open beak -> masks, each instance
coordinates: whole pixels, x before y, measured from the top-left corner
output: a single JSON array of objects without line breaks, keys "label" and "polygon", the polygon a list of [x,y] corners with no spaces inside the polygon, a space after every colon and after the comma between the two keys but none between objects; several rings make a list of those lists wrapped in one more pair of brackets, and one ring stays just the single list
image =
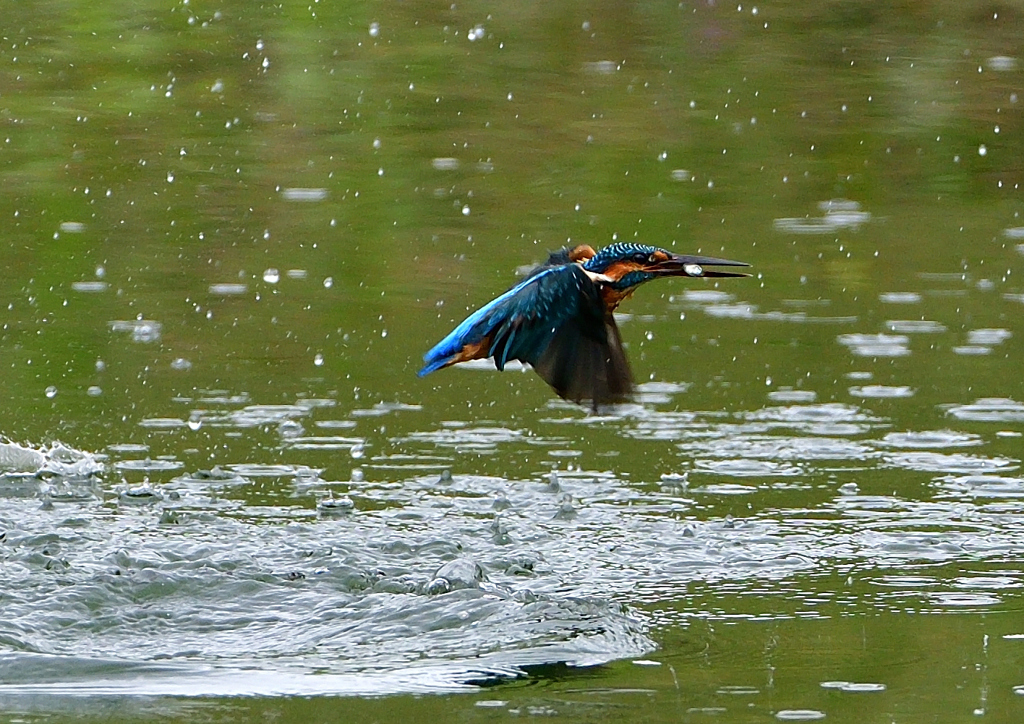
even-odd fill
[{"label": "open beak", "polygon": [[651,266],[648,270],[666,276],[713,277],[749,277],[750,274],[740,272],[724,271],[706,268],[716,266],[749,267],[749,263],[712,257],[684,255],[673,255],[668,259]]}]

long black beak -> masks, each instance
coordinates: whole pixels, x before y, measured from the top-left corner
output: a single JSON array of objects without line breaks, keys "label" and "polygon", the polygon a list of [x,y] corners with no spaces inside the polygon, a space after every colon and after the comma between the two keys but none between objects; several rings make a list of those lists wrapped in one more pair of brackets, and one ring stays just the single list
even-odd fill
[{"label": "long black beak", "polygon": [[654,266],[649,270],[666,276],[681,276],[714,278],[729,277],[749,277],[750,274],[740,272],[724,271],[706,268],[716,266],[749,267],[750,265],[744,262],[705,256],[677,255],[673,254],[669,259]]}]

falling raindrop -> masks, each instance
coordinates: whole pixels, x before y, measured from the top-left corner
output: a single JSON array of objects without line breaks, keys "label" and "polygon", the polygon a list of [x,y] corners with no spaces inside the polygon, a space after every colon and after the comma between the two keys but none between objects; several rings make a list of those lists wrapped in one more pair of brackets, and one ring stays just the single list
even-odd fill
[{"label": "falling raindrop", "polygon": [[465,217],[466,216],[470,215],[471,211],[469,206],[465,204],[462,208],[462,213]]},{"label": "falling raindrop", "polygon": [[270,284],[277,284],[280,279],[280,274],[278,269],[274,268],[269,268],[264,271],[263,276],[264,281]]},{"label": "falling raindrop", "polygon": [[324,363],[324,357],[321,353],[317,353],[314,357],[314,365],[318,367],[322,366]]},{"label": "falling raindrop", "polygon": [[331,288],[333,285],[334,281],[332,277],[329,276],[324,279],[323,284],[324,288]]},{"label": "falling raindrop", "polygon": [[57,395],[58,391],[56,386],[51,385],[46,388],[45,393],[46,397],[52,399]]}]

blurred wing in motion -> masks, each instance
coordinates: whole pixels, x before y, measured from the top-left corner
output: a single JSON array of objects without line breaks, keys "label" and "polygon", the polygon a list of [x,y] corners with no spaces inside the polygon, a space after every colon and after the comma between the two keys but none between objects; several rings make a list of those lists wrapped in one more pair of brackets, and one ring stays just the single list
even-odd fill
[{"label": "blurred wing in motion", "polygon": [[475,312],[425,355],[420,377],[441,368],[469,360],[493,357],[496,368],[500,370],[512,359],[532,365],[560,396],[574,401],[591,400],[597,404],[624,400],[632,390],[632,378],[613,317],[605,313],[598,287],[577,263],[544,268]]}]

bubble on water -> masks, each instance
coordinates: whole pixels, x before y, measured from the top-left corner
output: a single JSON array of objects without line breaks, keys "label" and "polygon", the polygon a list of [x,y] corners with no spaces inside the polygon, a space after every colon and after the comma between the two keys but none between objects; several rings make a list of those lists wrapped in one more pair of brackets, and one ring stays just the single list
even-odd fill
[{"label": "bubble on water", "polygon": [[458,159],[451,157],[437,157],[432,159],[431,164],[435,170],[455,170],[459,167],[459,163]]},{"label": "bubble on water", "polygon": [[106,368],[105,362],[101,359],[97,359],[95,363],[95,368],[97,372],[103,372]]},{"label": "bubble on water", "polygon": [[983,328],[968,331],[968,343],[971,345],[980,345],[993,346],[1001,343],[1012,337],[1012,331],[1000,328]]},{"label": "bubble on water", "polygon": [[921,302],[922,298],[921,294],[914,292],[887,292],[879,294],[879,300],[884,303],[895,304],[912,304]]},{"label": "bubble on water", "polygon": [[365,478],[364,473],[362,469],[357,467],[358,468],[353,468],[350,474],[350,482],[363,482]]},{"label": "bubble on water", "polygon": [[364,445],[361,441],[352,446],[350,450],[350,454],[353,459],[360,459],[364,457],[365,452]]},{"label": "bubble on water", "polygon": [[852,333],[837,336],[837,341],[841,344],[848,347],[854,355],[869,357],[896,357],[909,355],[910,351],[908,347],[909,337],[902,335],[870,334]]},{"label": "bubble on water", "polygon": [[93,293],[105,291],[109,288],[109,284],[104,281],[94,280],[96,281],[77,281],[72,283],[71,286],[72,290],[85,293]]},{"label": "bubble on water", "polygon": [[331,288],[333,285],[334,281],[332,277],[329,276],[324,279],[323,284],[324,288]]},{"label": "bubble on water", "polygon": [[379,36],[380,26],[378,22],[372,22],[369,27],[369,35],[375,38]]},{"label": "bubble on water", "polygon": [[[281,190],[281,196],[285,201],[304,202],[317,202],[326,198],[328,194],[327,188],[309,188],[289,187]],[[264,234],[265,239],[269,238],[269,231]]]},{"label": "bubble on water", "polygon": [[853,386],[848,389],[850,396],[865,398],[901,398],[910,397],[915,394],[915,390],[908,386],[865,385],[867,386]]},{"label": "bubble on water", "polygon": [[825,713],[817,710],[807,709],[784,709],[778,711],[775,715],[776,719],[783,721],[808,721],[824,719]]},{"label": "bubble on water", "polygon": [[53,398],[57,395],[58,391],[57,386],[50,385],[45,390],[45,394],[47,398]]},{"label": "bubble on water", "polygon": [[1017,59],[1013,57],[1000,55],[991,57],[987,60],[987,64],[991,71],[1013,71],[1017,66]]},{"label": "bubble on water", "polygon": [[325,516],[345,515],[354,511],[355,505],[351,498],[344,496],[339,498],[328,497],[321,500],[317,503],[317,510],[320,515]]},{"label": "bubble on water", "polygon": [[992,350],[988,347],[979,345],[962,345],[953,347],[953,352],[958,355],[967,356],[982,356],[990,354]]},{"label": "bubble on water", "polygon": [[94,385],[87,387],[87,395],[94,397],[102,395],[102,390],[99,386]]},{"label": "bubble on water", "polygon": [[277,284],[280,279],[280,274],[278,269],[274,268],[267,268],[263,273],[263,280],[270,284]]},{"label": "bubble on water", "polygon": [[283,420],[278,425],[278,433],[282,438],[289,439],[293,439],[302,435],[305,431],[305,430],[302,424],[295,420]]},{"label": "bubble on water", "polygon": [[324,357],[322,353],[317,353],[314,357],[314,365],[318,367],[322,366],[324,363]]},{"label": "bubble on water", "polygon": [[808,403],[815,402],[817,396],[816,392],[809,390],[798,390],[786,387],[771,392],[767,394],[768,399],[775,402],[796,403]]},{"label": "bubble on water", "polygon": [[897,332],[904,334],[933,333],[941,333],[947,330],[946,326],[936,321],[926,320],[889,320],[884,324],[890,331]]},{"label": "bubble on water", "polygon": [[240,295],[246,293],[248,285],[240,283],[219,283],[217,284],[211,284],[208,289],[209,293],[217,295],[230,296]]}]

